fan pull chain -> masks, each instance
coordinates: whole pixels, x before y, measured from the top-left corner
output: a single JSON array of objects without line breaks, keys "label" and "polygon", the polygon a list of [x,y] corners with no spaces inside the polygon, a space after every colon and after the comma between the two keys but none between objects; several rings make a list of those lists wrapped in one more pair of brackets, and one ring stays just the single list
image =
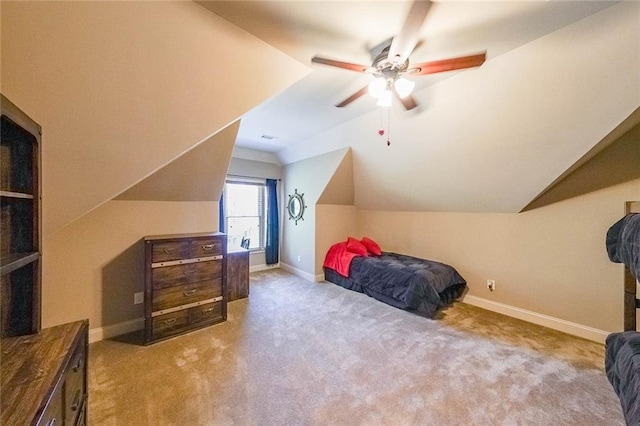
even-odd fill
[{"label": "fan pull chain", "polygon": [[384,109],[388,110],[387,111],[387,132],[386,130],[387,136],[387,146],[390,146],[391,142],[390,141],[390,107],[381,107],[380,110],[380,127],[378,131],[378,135],[380,136],[384,136],[385,132],[383,120]]},{"label": "fan pull chain", "polygon": [[391,131],[390,126],[390,113],[391,107],[387,107],[387,146],[390,146],[391,143],[390,140]]}]

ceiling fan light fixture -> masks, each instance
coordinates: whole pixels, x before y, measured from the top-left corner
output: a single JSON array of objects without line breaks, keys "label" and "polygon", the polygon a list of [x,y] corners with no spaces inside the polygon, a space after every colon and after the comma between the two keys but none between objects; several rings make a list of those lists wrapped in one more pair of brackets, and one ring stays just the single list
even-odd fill
[{"label": "ceiling fan light fixture", "polygon": [[377,105],[383,107],[389,107],[391,106],[392,98],[392,91],[387,89],[383,91],[382,92],[378,99]]},{"label": "ceiling fan light fixture", "polygon": [[380,98],[387,87],[387,81],[382,77],[376,77],[370,82],[368,86],[368,90],[370,95],[376,98]]},{"label": "ceiling fan light fixture", "polygon": [[413,90],[415,86],[415,82],[414,82],[403,77],[401,77],[395,80],[394,85],[396,91],[399,97],[403,99],[410,95]]},{"label": "ceiling fan light fixture", "polygon": [[[349,104],[369,92],[371,96],[379,100],[378,105],[391,105],[390,94],[383,91],[393,92],[394,96],[400,99],[405,110],[412,110],[418,106],[415,99],[410,96],[415,87],[415,82],[403,78],[404,74],[414,77],[481,66],[486,61],[486,52],[478,54],[431,61],[415,64],[409,69],[409,57],[413,52],[418,44],[422,26],[433,2],[432,0],[412,0],[412,4],[405,21],[399,33],[391,39],[391,43],[386,45],[374,58],[371,66],[362,65],[314,56],[310,61],[357,72],[370,74],[375,78],[366,86],[361,88],[345,100],[335,106],[340,108]],[[377,51],[381,44],[374,49]]]}]

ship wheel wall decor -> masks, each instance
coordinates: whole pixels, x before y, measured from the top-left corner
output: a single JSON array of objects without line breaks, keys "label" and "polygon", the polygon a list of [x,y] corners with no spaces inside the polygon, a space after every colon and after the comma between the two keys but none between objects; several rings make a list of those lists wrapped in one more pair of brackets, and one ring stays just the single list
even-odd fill
[{"label": "ship wheel wall decor", "polygon": [[303,197],[305,193],[298,193],[296,188],[293,194],[289,195],[289,201],[288,199],[287,209],[289,216],[289,220],[294,220],[296,226],[299,220],[304,220],[303,216],[306,208]]}]

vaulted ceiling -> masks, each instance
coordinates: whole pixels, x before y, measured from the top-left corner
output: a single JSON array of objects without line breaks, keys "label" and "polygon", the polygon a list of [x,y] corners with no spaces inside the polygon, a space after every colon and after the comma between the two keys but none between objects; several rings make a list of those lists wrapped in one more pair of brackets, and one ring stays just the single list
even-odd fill
[{"label": "vaulted ceiling", "polygon": [[[222,160],[230,156],[230,132],[237,147],[257,149],[287,164],[350,146],[354,204],[361,209],[386,210],[515,212],[551,200],[559,178],[585,183],[583,176],[602,173],[584,164],[587,159],[631,157],[626,166],[638,171],[638,112],[640,98],[640,2],[448,2],[436,2],[428,16],[414,60],[423,61],[486,51],[488,59],[481,68],[420,78],[415,96],[421,107],[408,113],[397,106],[381,111],[368,96],[341,110],[332,106],[365,84],[368,76],[309,63],[314,54],[363,63],[369,61],[367,49],[395,35],[402,24],[411,1],[320,1],[126,2],[1,2],[2,92],[35,119],[44,128],[43,160],[44,236],[53,233],[114,197],[147,199],[148,186],[165,188],[152,198],[181,199],[186,195],[173,193],[165,175],[172,170],[201,170],[200,152],[216,151]],[[217,199],[215,188],[200,188],[189,199],[211,198]],[[624,135],[623,155],[611,140]],[[262,133],[277,139],[261,140]]]},{"label": "vaulted ceiling", "polygon": [[[243,116],[236,146],[272,152],[285,164],[348,146],[352,148],[355,205],[361,209],[417,211],[471,211],[520,212],[590,157],[611,143],[611,134],[616,129],[634,127],[640,105],[640,4],[636,2],[596,2],[572,1],[524,2],[443,1],[434,3],[421,32],[421,43],[410,58],[419,62],[487,51],[487,61],[480,68],[416,78],[418,110],[404,111],[398,104],[385,111],[375,106],[375,101],[366,95],[344,109],[332,106],[368,82],[368,76],[314,64],[312,73]],[[307,65],[314,54],[369,65],[369,49],[399,32],[411,1],[292,2],[206,1],[198,3]],[[630,148],[640,145],[636,134],[631,134]],[[385,136],[379,136],[378,129],[385,129]],[[261,135],[275,136],[266,141]]]}]

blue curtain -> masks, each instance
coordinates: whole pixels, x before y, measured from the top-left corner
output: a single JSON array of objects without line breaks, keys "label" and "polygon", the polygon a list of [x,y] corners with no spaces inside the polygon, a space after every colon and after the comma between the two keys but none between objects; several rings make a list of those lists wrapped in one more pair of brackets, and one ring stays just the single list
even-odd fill
[{"label": "blue curtain", "polygon": [[267,216],[266,221],[267,225],[265,254],[266,260],[266,264],[270,265],[278,263],[279,259],[279,221],[277,195],[277,180],[273,179],[266,179],[267,195]]},{"label": "blue curtain", "polygon": [[221,232],[225,232],[225,226],[224,205],[224,192],[222,192],[220,197],[219,204],[219,231]]}]

